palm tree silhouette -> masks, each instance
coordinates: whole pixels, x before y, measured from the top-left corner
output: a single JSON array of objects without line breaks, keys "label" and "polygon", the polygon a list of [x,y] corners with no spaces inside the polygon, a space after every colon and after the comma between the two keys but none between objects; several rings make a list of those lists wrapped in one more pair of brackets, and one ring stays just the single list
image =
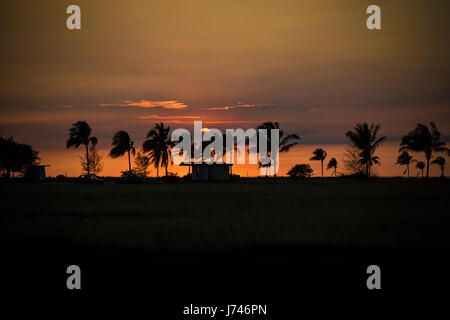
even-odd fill
[{"label": "palm tree silhouette", "polygon": [[441,177],[443,177],[445,176],[444,172],[445,168],[445,158],[441,157],[437,157],[430,163],[435,164],[436,164],[440,166],[441,172]]},{"label": "palm tree silhouette", "polygon": [[[423,161],[418,161],[416,164],[416,168],[419,168],[417,169],[421,170],[422,176],[422,177],[424,176],[424,172],[425,164]],[[420,173],[420,171],[419,171],[417,175],[417,177]]]},{"label": "palm tree silhouette", "polygon": [[166,177],[168,173],[167,170],[168,164],[172,162],[170,155],[170,150],[174,147],[175,143],[171,141],[169,136],[170,128],[168,125],[167,129],[162,122],[155,125],[154,129],[150,130],[147,135],[147,140],[143,144],[143,151],[149,154],[150,162],[154,165],[157,170],[157,177],[159,177],[159,167],[165,167],[165,171]]},{"label": "palm tree silhouette", "polygon": [[370,178],[371,166],[374,164],[379,164],[379,157],[374,155],[376,150],[382,142],[386,140],[386,137],[384,136],[377,138],[377,134],[381,126],[372,124],[370,126],[366,123],[359,123],[354,127],[354,131],[347,131],[346,136],[350,139],[350,143],[360,151],[359,156],[361,165],[365,166],[366,176]]},{"label": "palm tree silhouette", "polygon": [[[267,129],[267,154],[270,155],[271,153],[271,130],[275,129],[279,129],[279,154],[290,152],[291,148],[298,144],[301,138],[296,134],[287,134],[282,130],[281,130],[278,122],[264,122],[263,124],[258,126],[257,129]],[[258,145],[259,143],[259,137],[258,139]],[[276,178],[276,173],[274,175]],[[274,166],[276,165],[274,162]]]},{"label": "palm tree silhouette", "polygon": [[398,157],[396,163],[394,164],[401,165],[406,165],[406,168],[404,172],[403,171],[403,175],[406,171],[408,179],[410,177],[409,168],[410,163],[417,161],[412,159],[414,158],[406,151],[403,151]]},{"label": "palm tree silhouette", "polygon": [[337,170],[337,160],[335,158],[331,158],[329,162],[328,161],[327,169],[335,168],[334,169],[334,175],[336,178]]},{"label": "palm tree silhouette", "polygon": [[428,180],[429,174],[429,166],[431,157],[433,152],[445,152],[450,155],[450,149],[446,148],[445,145],[446,143],[440,140],[441,133],[438,130],[435,124],[432,121],[430,124],[430,128],[424,125],[419,123],[415,129],[402,138],[400,151],[407,150],[417,152],[424,152],[426,157],[427,163],[426,168],[426,177]]},{"label": "palm tree silhouette", "polygon": [[86,121],[79,121],[74,123],[72,127],[69,132],[69,138],[66,144],[66,149],[71,147],[78,148],[81,144],[85,145],[86,150],[87,172],[88,176],[90,175],[89,152],[89,143],[94,148],[99,140],[95,137],[90,137],[91,131],[90,127]]},{"label": "palm tree silhouette", "polygon": [[313,151],[314,156],[310,158],[310,160],[321,161],[321,173],[323,179],[323,162],[326,158],[327,156],[327,152],[324,150],[320,148],[317,148],[317,149]]},{"label": "palm tree silhouette", "polygon": [[125,154],[126,153],[128,154],[129,174],[131,175],[132,170],[131,167],[131,160],[130,153],[132,153],[134,157],[135,153],[135,150],[134,143],[135,142],[131,141],[129,134],[125,131],[121,130],[115,133],[112,139],[112,146],[114,146],[110,152],[110,157],[114,159]]}]

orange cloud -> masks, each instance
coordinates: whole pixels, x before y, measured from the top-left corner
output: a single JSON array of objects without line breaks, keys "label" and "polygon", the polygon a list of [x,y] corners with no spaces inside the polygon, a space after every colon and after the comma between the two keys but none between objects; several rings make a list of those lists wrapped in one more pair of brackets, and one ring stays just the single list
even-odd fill
[{"label": "orange cloud", "polygon": [[[147,115],[145,116],[141,116],[140,119],[146,120],[148,119],[159,120],[170,123],[185,124],[192,123],[192,121],[201,119],[201,117],[199,116],[167,116],[151,115]],[[178,119],[188,119],[186,120],[180,120]]]},{"label": "orange cloud", "polygon": [[108,106],[129,107],[153,108],[159,107],[167,109],[181,109],[189,107],[185,104],[181,102],[174,100],[162,101],[158,101],[144,100],[146,99],[138,101],[128,100],[123,100],[119,103],[114,104],[110,104],[102,103],[104,104],[99,104],[99,106]]},{"label": "orange cloud", "polygon": [[170,116],[148,115],[139,117],[139,119],[146,120],[150,119],[153,120],[158,120],[169,123],[184,124],[192,124],[193,121],[200,120],[205,124],[242,124],[261,123],[265,121],[260,120],[256,121],[236,120],[213,121],[208,121],[202,120],[202,116]]},{"label": "orange cloud", "polygon": [[244,104],[240,102],[237,102],[239,103],[235,105],[223,106],[215,106],[207,107],[206,110],[213,110],[211,111],[218,110],[228,110],[240,108],[252,108],[268,106],[270,105],[256,104]]},{"label": "orange cloud", "polygon": [[235,120],[231,120],[229,121],[203,121],[204,124],[229,124],[238,123],[242,124],[251,123],[261,123],[265,122],[260,120],[259,121],[255,121]]}]

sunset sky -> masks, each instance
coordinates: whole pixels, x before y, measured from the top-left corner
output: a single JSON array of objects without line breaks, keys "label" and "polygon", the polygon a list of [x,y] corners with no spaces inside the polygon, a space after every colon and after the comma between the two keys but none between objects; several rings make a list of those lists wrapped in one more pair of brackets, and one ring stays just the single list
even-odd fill
[{"label": "sunset sky", "polygon": [[[401,0],[391,1],[359,0],[284,0],[270,1],[166,0],[118,1],[114,0],[39,1],[3,0],[0,16],[1,51],[0,70],[0,128],[2,135],[15,137],[19,142],[28,143],[40,152],[42,163],[49,164],[48,174],[78,176],[80,172],[78,156],[83,150],[66,150],[65,145],[71,123],[86,119],[99,141],[98,149],[105,154],[104,175],[116,175],[127,168],[127,158],[111,159],[106,157],[116,130],[127,130],[138,147],[154,124],[161,121],[173,128],[180,127],[191,129],[194,120],[200,120],[209,128],[250,128],[266,121],[279,121],[283,130],[301,135],[301,146],[280,159],[282,176],[295,163],[307,162],[315,147],[324,147],[330,156],[342,160],[346,131],[362,121],[379,123],[388,140],[379,150],[382,166],[375,169],[379,175],[401,175],[404,169],[394,165],[401,136],[413,129],[418,122],[427,123],[434,120],[447,142],[450,134],[450,41],[449,1]],[[371,31],[366,28],[366,7],[377,3],[382,9],[382,30]],[[66,7],[72,4],[81,6],[82,30],[69,31],[66,27]],[[256,167],[235,168],[242,175],[257,175]],[[432,172],[436,176],[440,170],[433,165]],[[414,154],[415,158],[423,160],[423,154]],[[314,169],[319,170],[318,163],[311,163]]]}]

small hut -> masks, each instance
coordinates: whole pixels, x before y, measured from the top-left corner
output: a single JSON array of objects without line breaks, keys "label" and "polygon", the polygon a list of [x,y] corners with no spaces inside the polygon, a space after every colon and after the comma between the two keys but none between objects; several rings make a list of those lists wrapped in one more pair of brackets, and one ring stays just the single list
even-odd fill
[{"label": "small hut", "polygon": [[45,179],[46,178],[45,167],[47,167],[50,165],[32,165],[27,168],[25,178],[32,181],[41,181]]},{"label": "small hut", "polygon": [[224,164],[226,163],[218,164],[220,163],[207,164],[203,162],[198,164],[194,163],[181,163],[180,166],[189,166],[189,172],[192,173],[192,180],[195,181],[212,181],[210,180],[221,181],[230,180],[232,175],[231,170],[232,164]]}]

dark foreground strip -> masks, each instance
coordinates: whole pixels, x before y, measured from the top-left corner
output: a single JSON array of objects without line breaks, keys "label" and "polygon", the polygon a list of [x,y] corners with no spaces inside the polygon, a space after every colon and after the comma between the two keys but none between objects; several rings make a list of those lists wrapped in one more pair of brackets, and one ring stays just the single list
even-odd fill
[{"label": "dark foreground strip", "polygon": [[[417,251],[409,250],[384,251],[305,249],[262,249],[243,252],[150,253],[116,254],[109,253],[54,252],[5,247],[1,264],[3,300],[5,304],[20,301],[56,305],[61,302],[80,308],[86,302],[100,307],[107,300],[107,311],[123,308],[133,311],[142,309],[149,315],[148,319],[208,319],[212,315],[184,315],[184,310],[195,311],[196,306],[216,306],[218,311],[213,319],[282,319],[299,318],[308,308],[319,314],[333,312],[346,314],[364,305],[370,313],[388,305],[404,308],[411,312],[422,302],[433,300],[433,311],[439,306],[439,300],[448,298],[450,264],[446,258],[447,252],[442,249]],[[378,265],[381,270],[381,290],[368,290],[366,283],[368,276],[366,270],[369,265]],[[78,265],[81,270],[81,290],[68,290],[66,283],[69,276],[66,272],[69,265]],[[235,308],[248,306],[247,311],[254,309],[255,315],[235,314],[227,317],[229,305]],[[261,309],[255,310],[260,306],[265,307],[266,314],[257,314]],[[409,301],[403,306],[400,301]]]}]

